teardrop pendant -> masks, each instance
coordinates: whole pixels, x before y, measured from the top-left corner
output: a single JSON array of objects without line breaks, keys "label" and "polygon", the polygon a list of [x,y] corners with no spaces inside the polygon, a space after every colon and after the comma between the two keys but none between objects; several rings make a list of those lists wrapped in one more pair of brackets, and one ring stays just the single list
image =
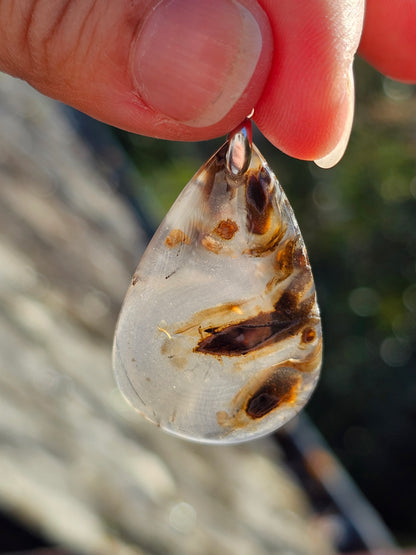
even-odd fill
[{"label": "teardrop pendant", "polygon": [[305,405],[318,380],[322,355],[321,325],[314,283],[304,243],[291,207],[277,179],[251,140],[251,123],[247,119],[202,167],[183,190],[154,235],[136,270],[121,311],[114,340],[113,361],[117,382],[126,399],[149,420],[172,434],[195,441],[211,443],[234,443],[256,438],[271,432],[287,422]]}]

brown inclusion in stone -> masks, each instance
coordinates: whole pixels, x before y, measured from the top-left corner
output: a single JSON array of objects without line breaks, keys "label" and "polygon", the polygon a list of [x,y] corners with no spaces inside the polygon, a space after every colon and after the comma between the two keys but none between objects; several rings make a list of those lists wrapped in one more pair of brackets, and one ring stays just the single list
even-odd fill
[{"label": "brown inclusion in stone", "polygon": [[299,329],[303,327],[308,320],[310,311],[314,303],[314,298],[308,298],[298,305],[296,296],[291,291],[285,291],[276,304],[274,311],[267,313],[262,312],[256,316],[232,325],[221,328],[209,328],[204,331],[210,335],[200,341],[195,351],[215,355],[236,356],[248,353],[296,334]]},{"label": "brown inclusion in stone", "polygon": [[246,404],[245,411],[247,415],[254,419],[261,418],[283,404],[295,403],[298,388],[300,384],[301,378],[299,375],[295,375],[290,369],[279,369],[268,379],[258,389],[251,397]]}]

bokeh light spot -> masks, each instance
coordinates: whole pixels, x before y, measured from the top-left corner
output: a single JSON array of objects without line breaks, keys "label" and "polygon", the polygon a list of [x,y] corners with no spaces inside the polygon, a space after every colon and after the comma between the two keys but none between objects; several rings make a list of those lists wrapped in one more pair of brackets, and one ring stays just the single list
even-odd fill
[{"label": "bokeh light spot", "polygon": [[378,312],[380,304],[379,294],[374,289],[367,287],[360,287],[351,291],[349,298],[349,304],[352,311],[359,316],[363,317],[367,317],[372,316]]},{"label": "bokeh light spot", "polygon": [[394,337],[388,337],[381,342],[380,351],[380,355],[384,362],[389,366],[394,367],[398,367],[403,366],[409,361],[411,354],[411,350],[409,345],[407,342],[398,340]]},{"label": "bokeh light spot", "polygon": [[196,522],[196,512],[193,506],[188,503],[184,502],[179,502],[172,507],[169,514],[169,522],[172,528],[179,532],[183,534],[190,534],[193,530],[195,526]]}]

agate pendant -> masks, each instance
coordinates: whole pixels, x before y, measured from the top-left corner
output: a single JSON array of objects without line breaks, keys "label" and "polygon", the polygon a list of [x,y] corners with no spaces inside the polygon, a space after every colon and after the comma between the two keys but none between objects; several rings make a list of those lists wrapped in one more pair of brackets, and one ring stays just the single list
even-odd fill
[{"label": "agate pendant", "polygon": [[209,443],[235,443],[260,437],[277,429],[298,413],[308,400],[318,380],[322,355],[321,325],[313,278],[305,246],[291,207],[277,179],[251,139],[251,124],[247,119],[193,177],[173,205],[153,237],[136,270],[122,308],[115,335],[113,357],[116,380],[126,399],[146,418],[170,433],[191,440]]}]

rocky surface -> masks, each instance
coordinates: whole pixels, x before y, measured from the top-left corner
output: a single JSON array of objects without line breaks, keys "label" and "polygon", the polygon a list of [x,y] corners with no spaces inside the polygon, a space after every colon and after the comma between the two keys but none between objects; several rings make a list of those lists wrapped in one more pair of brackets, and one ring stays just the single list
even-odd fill
[{"label": "rocky surface", "polygon": [[173,439],[146,422],[126,404],[115,387],[111,366],[111,342],[117,314],[131,275],[144,247],[144,236],[127,205],[104,178],[99,165],[71,127],[60,105],[43,97],[21,82],[0,74],[0,507],[48,537],[50,541],[78,552],[96,554],[247,554],[324,555],[332,551],[292,474],[279,461],[279,449],[268,439],[232,447],[200,446]]}]

